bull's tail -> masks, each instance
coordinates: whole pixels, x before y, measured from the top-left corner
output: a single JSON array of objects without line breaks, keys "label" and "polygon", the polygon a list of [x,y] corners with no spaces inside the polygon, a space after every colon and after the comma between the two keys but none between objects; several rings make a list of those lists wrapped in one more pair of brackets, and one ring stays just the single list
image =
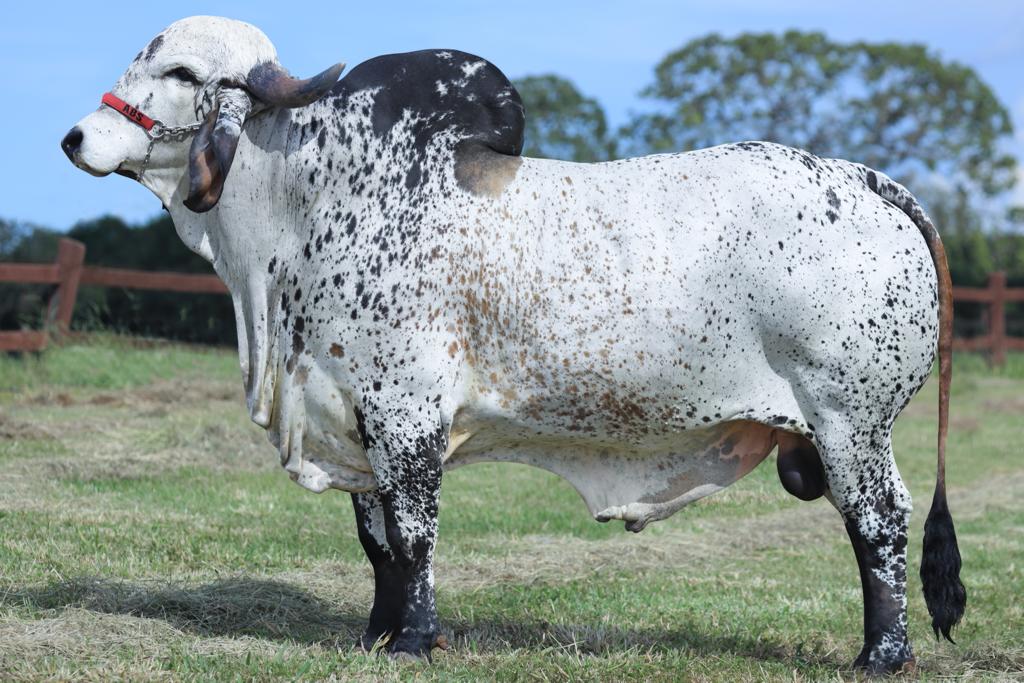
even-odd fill
[{"label": "bull's tail", "polygon": [[961,562],[953,521],[947,505],[945,482],[945,461],[948,424],[948,409],[952,367],[953,304],[951,280],[943,244],[934,226],[917,201],[906,189],[883,174],[861,167],[864,180],[871,190],[906,213],[918,228],[923,236],[931,254],[938,282],[939,324],[938,350],[939,364],[939,410],[937,476],[935,492],[924,529],[923,557],[920,572],[924,595],[936,637],[940,634],[952,642],[950,631],[962,618],[966,602],[966,591],[959,577]]}]

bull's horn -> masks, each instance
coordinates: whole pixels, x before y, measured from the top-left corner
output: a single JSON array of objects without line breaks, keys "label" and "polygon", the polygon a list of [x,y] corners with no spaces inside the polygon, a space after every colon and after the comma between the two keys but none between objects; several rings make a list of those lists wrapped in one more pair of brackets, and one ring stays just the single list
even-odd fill
[{"label": "bull's horn", "polygon": [[252,68],[247,77],[246,82],[249,90],[253,96],[264,103],[274,106],[292,108],[305,106],[314,102],[324,96],[337,81],[345,66],[340,63],[309,79],[297,79],[289,75],[287,71],[275,62],[263,62]]}]

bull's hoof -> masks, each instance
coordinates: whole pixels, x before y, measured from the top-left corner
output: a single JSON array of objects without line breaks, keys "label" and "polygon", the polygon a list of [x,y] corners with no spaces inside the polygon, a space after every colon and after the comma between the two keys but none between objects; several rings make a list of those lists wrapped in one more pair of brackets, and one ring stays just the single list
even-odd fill
[{"label": "bull's hoof", "polygon": [[432,663],[431,650],[436,647],[443,650],[448,650],[448,639],[442,634],[425,634],[405,631],[387,646],[388,655],[392,660],[400,662]]},{"label": "bull's hoof", "polygon": [[916,670],[916,660],[907,645],[904,652],[882,654],[877,649],[865,646],[854,662],[852,668],[856,670],[861,671],[870,676],[878,676],[900,674],[913,674]]}]

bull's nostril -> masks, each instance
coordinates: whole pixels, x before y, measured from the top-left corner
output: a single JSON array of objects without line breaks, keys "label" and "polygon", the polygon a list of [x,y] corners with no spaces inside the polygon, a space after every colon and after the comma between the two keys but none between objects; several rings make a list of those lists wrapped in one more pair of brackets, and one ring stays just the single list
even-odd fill
[{"label": "bull's nostril", "polygon": [[61,142],[61,148],[70,160],[74,161],[74,158],[80,147],[84,137],[83,132],[76,126],[71,129]]}]

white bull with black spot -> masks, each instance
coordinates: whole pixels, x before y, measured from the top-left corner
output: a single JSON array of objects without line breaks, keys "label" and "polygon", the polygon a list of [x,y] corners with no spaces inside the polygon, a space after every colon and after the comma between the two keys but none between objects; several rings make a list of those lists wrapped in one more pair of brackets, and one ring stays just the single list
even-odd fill
[{"label": "white bull with black spot", "polygon": [[865,644],[856,666],[890,672],[913,661],[906,618],[906,541],[911,502],[892,456],[892,422],[929,375],[939,342],[941,388],[938,486],[926,530],[922,577],[934,628],[948,635],[965,608],[955,536],[945,501],[943,465],[950,368],[951,289],[941,240],[916,201],[898,183],[859,165],[759,141],[592,165],[520,157],[524,116],[518,94],[499,70],[482,59],[454,51],[424,51],[370,59],[339,81],[340,65],[304,82],[286,75],[269,40],[252,25],[199,16],[175,23],[149,43],[118,81],[107,104],[78,123],[61,144],[75,165],[96,175],[118,172],[138,180],[161,198],[185,244],[210,261],[232,293],[250,414],[268,432],[292,478],[308,489],[352,491],[360,538],[376,574],[376,593],[363,648],[384,637],[392,655],[424,656],[443,641],[435,611],[432,564],[442,470],[477,461],[514,461],[549,469],[573,483],[598,521],[621,519],[634,532],[741,478],[777,447],[780,478],[788,491],[806,500],[826,495],[842,515],[857,554],[865,599]]}]

